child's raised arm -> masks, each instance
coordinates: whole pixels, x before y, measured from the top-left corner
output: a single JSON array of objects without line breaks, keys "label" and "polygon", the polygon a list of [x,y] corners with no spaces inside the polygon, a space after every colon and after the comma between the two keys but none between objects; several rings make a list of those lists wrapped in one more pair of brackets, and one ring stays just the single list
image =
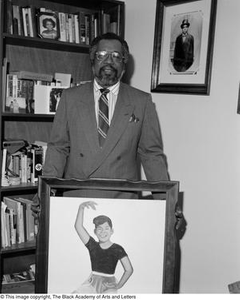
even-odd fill
[{"label": "child's raised arm", "polygon": [[83,224],[84,220],[84,209],[87,208],[91,208],[95,210],[96,208],[97,203],[96,203],[93,201],[88,201],[80,204],[77,215],[75,223],[75,228],[80,238],[85,245],[89,240],[89,234],[86,230]]}]

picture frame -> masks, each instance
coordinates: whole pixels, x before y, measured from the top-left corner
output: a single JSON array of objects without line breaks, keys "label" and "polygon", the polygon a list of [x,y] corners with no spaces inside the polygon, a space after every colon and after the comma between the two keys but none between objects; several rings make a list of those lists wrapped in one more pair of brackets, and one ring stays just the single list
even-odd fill
[{"label": "picture frame", "polygon": [[[90,273],[90,261],[86,248],[79,238],[74,227],[79,206],[84,201],[94,201],[97,205],[96,210],[86,208],[84,214],[84,224],[88,232],[93,231],[92,218],[97,214],[109,214],[113,222],[114,235],[117,243],[124,247],[132,263],[134,270],[133,274],[129,280],[119,292],[130,294],[139,293],[174,293],[177,288],[176,278],[178,273],[177,266],[177,253],[178,246],[175,229],[176,222],[175,211],[178,200],[179,188],[179,183],[175,181],[168,181],[156,182],[95,179],[84,180],[51,178],[40,175],[39,180],[38,196],[40,200],[41,212],[39,218],[39,228],[37,237],[35,293],[71,294]],[[70,197],[62,196],[62,191],[77,190],[84,190],[111,191],[130,191],[140,193],[153,193],[155,197],[150,199],[149,195],[136,199],[117,199]],[[149,250],[149,243],[151,243],[151,255],[145,255]],[[121,268],[116,270],[117,278],[121,272]],[[53,190],[57,196],[51,196]]]},{"label": "picture frame", "polygon": [[151,92],[160,93],[194,94],[203,95],[210,95],[210,90],[211,76],[214,42],[215,28],[217,5],[217,0],[157,0],[156,9],[154,42],[151,81]]},{"label": "picture frame", "polygon": [[34,113],[37,114],[55,114],[57,110],[62,94],[63,90],[68,88],[68,86],[53,86],[39,85],[35,85],[34,88]]},{"label": "picture frame", "polygon": [[44,12],[39,12],[37,15],[38,32],[38,36],[41,38],[48,39],[58,40],[60,36],[60,32],[59,19],[57,14],[56,13]]}]

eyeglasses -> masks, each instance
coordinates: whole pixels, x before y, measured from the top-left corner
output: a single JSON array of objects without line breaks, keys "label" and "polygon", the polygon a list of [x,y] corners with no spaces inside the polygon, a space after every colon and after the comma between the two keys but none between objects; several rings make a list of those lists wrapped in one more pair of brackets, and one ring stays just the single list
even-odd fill
[{"label": "eyeglasses", "polygon": [[99,51],[95,53],[97,60],[101,61],[106,60],[109,56],[110,54],[111,56],[113,61],[120,63],[124,58],[124,56],[120,53],[116,51],[110,52],[105,51],[103,50],[104,51]]}]

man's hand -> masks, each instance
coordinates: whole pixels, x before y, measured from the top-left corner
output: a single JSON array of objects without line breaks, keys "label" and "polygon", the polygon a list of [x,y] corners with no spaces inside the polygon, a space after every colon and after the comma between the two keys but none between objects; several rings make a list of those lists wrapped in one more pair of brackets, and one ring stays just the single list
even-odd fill
[{"label": "man's hand", "polygon": [[187,223],[184,216],[181,208],[177,205],[177,206],[175,210],[176,223],[175,227],[178,239],[180,240],[183,236],[185,234]]}]

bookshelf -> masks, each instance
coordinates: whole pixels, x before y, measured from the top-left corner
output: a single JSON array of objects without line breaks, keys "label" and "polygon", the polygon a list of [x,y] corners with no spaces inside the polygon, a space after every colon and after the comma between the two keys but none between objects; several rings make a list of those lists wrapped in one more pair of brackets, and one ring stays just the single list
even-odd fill
[{"label": "bookshelf", "polygon": [[[45,74],[64,73],[71,74],[72,84],[75,85],[92,79],[91,69],[88,55],[89,43],[94,36],[105,31],[114,30],[119,35],[124,36],[124,2],[112,0],[85,0],[81,1],[69,0],[53,0],[49,1],[37,0],[0,0],[0,59],[3,70],[4,59],[7,59],[7,73],[17,70],[21,70]],[[1,101],[0,110],[0,122],[1,144],[2,146],[4,140],[17,139],[22,139],[34,144],[36,140],[48,143],[49,140],[51,128],[54,115],[50,114],[18,113],[11,113],[5,110],[5,96],[1,91],[0,97]],[[11,274],[26,271],[30,265],[34,265],[35,261],[35,240],[9,246],[4,248],[1,242],[0,253],[0,274],[2,279],[3,274]],[[80,32],[75,29],[73,39],[68,38],[66,39],[60,38],[60,12],[73,18],[72,20],[78,20],[74,26],[79,25],[80,13],[83,11],[95,17],[91,17],[92,22],[89,28],[91,34],[88,41],[84,38],[81,40]],[[37,191],[37,183],[23,183],[16,186],[2,186],[0,191],[1,203],[5,197],[20,197],[32,200]],[[21,9],[23,7],[29,7],[32,15],[32,35],[30,36],[22,32],[16,24],[18,24],[9,17],[9,7],[17,6]],[[47,16],[50,10],[50,16],[57,17],[59,24],[59,39],[41,38],[41,30],[40,17],[43,15]],[[3,293],[34,293],[34,282],[18,282],[11,285],[4,285],[0,280],[0,291]],[[0,75],[0,92],[6,84],[5,75],[1,70]],[[48,11],[39,13],[40,8],[44,8]],[[2,166],[2,155],[3,149],[1,145],[1,164]],[[85,27],[85,35],[89,32]],[[75,36],[79,33],[79,39]]]}]

